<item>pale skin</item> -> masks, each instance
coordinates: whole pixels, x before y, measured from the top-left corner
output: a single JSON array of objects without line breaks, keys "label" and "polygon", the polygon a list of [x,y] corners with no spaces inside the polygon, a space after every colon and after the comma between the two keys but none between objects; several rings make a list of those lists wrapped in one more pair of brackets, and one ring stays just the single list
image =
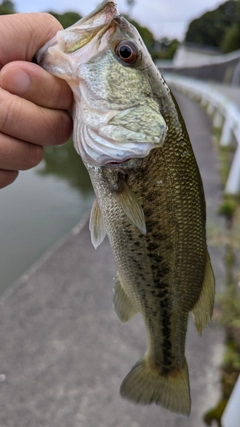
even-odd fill
[{"label": "pale skin", "polygon": [[44,146],[62,144],[68,140],[72,132],[72,121],[68,112],[72,105],[72,93],[66,82],[53,76],[36,64],[31,62],[38,49],[54,36],[58,30],[62,28],[59,22],[49,14],[38,13],[36,14],[21,14],[1,16],[0,21],[0,188],[3,188],[15,181],[20,170],[25,170],[35,167],[43,158]]}]

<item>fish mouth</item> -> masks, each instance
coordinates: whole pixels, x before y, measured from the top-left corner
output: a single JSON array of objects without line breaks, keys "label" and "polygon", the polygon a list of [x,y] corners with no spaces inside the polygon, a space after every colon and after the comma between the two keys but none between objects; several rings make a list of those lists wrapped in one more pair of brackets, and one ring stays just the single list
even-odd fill
[{"label": "fish mouth", "polygon": [[90,25],[92,28],[97,27],[104,25],[106,25],[111,22],[114,18],[120,15],[120,14],[117,8],[117,4],[114,1],[110,0],[105,0],[97,6],[96,9],[89,14],[85,17],[81,19],[78,23],[74,24],[73,27],[79,25],[83,28],[89,28]]},{"label": "fish mouth", "polygon": [[45,44],[36,54],[36,60],[39,65],[44,64],[44,68],[48,68],[45,60],[48,54],[52,55],[61,54],[70,54],[75,52],[89,44],[90,41],[97,35],[99,40],[111,26],[112,22],[120,17],[120,14],[118,10],[117,5],[113,0],[105,0],[98,5],[96,9],[67,29],[67,30],[59,30],[55,37]]}]

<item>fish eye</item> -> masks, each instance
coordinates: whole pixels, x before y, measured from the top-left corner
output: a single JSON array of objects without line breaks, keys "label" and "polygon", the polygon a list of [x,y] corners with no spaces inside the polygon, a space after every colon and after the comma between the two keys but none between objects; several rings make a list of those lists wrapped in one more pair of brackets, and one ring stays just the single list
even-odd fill
[{"label": "fish eye", "polygon": [[118,57],[125,63],[129,64],[133,64],[137,61],[139,52],[137,46],[132,42],[128,40],[127,40],[119,42],[115,48],[115,51]]}]

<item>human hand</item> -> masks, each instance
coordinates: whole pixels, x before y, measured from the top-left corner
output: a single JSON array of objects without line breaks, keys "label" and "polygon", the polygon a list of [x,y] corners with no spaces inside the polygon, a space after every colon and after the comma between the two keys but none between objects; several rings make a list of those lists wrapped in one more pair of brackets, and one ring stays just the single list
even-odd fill
[{"label": "human hand", "polygon": [[43,147],[47,145],[57,145],[65,142],[70,137],[72,130],[72,121],[67,111],[72,105],[72,93],[66,82],[53,76],[37,65],[30,62],[39,48],[55,35],[58,30],[62,28],[59,22],[50,14],[27,14],[5,15],[0,17],[0,133],[0,189],[10,184],[16,179],[19,170],[26,170],[36,166],[43,158]]}]

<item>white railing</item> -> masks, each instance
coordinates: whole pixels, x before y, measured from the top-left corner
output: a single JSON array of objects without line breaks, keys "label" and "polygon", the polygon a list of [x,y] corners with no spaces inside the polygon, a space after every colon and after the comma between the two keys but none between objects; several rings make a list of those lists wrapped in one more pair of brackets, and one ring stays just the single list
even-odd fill
[{"label": "white railing", "polygon": [[231,396],[224,411],[223,415],[221,419],[222,425],[222,427],[239,427],[240,423],[240,410],[239,406],[240,402],[240,376],[239,376],[231,395]]},{"label": "white railing", "polygon": [[213,120],[213,126],[222,129],[220,139],[220,146],[227,146],[231,144],[233,134],[237,142],[237,146],[231,166],[225,189],[225,193],[228,194],[236,195],[240,194],[240,110],[235,103],[231,101],[225,96],[215,89],[213,84],[204,82],[194,79],[177,75],[165,73],[164,76],[169,86],[186,93],[189,97],[198,99],[202,106],[206,107],[208,115],[209,113]]}]

